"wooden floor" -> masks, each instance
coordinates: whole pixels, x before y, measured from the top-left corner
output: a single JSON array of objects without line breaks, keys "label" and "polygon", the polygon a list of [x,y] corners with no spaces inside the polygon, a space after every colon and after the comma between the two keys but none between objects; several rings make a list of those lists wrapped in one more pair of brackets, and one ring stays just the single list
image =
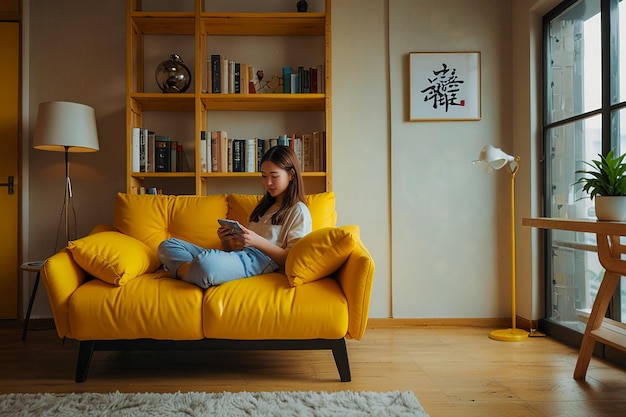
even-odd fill
[{"label": "wooden floor", "polygon": [[578,352],[549,338],[531,338],[522,342],[498,342],[488,339],[489,328],[385,328],[369,327],[362,341],[347,341],[353,381],[341,384],[330,351],[228,352],[95,352],[87,382],[80,384],[73,382],[78,343],[69,340],[63,345],[53,330],[31,330],[26,341],[21,341],[21,328],[4,323],[0,328],[0,393],[23,392],[120,392],[235,391],[309,390],[319,391],[364,390],[374,391],[411,390],[431,416],[551,416],[626,416],[626,370],[593,358],[585,382],[575,382],[572,376]]}]

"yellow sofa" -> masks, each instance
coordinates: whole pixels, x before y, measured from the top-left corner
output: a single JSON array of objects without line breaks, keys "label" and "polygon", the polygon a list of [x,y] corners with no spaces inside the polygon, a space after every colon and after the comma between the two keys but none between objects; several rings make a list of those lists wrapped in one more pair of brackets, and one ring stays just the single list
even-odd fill
[{"label": "yellow sofa", "polygon": [[46,261],[42,269],[42,278],[46,286],[58,336],[80,341],[75,382],[85,381],[93,352],[98,350],[193,349],[331,349],[342,381],[351,380],[345,338],[362,339],[366,327],[375,265],[370,254],[360,240],[358,226],[335,227],[336,219],[334,194],[329,192],[306,196],[313,222],[313,232],[298,242],[290,252],[284,273],[272,273],[234,281],[204,290],[179,280],[164,277],[156,253],[159,243],[168,237],[178,237],[209,248],[220,248],[220,242],[216,235],[217,219],[227,217],[246,224],[248,216],[261,197],[253,195],[165,196],[117,194],[113,225],[99,225],[88,236],[74,241]]}]

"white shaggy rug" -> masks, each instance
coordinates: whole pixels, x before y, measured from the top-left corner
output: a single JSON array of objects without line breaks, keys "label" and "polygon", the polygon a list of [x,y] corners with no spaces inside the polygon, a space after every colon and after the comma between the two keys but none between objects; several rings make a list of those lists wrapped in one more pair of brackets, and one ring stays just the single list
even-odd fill
[{"label": "white shaggy rug", "polygon": [[166,394],[148,393],[136,393],[126,394],[118,392],[100,394],[96,393],[48,394],[8,394],[0,395],[0,416],[7,416],[131,416],[135,417],[152,416],[217,416],[221,417],[256,416],[333,417],[379,416],[429,417],[411,391],[380,392],[354,391],[328,392],[281,392],[205,393],[195,392]]}]

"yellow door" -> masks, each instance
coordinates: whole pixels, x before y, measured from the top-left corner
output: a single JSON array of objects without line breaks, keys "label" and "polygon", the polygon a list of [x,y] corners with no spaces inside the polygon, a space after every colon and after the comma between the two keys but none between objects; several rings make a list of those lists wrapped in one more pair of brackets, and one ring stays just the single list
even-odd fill
[{"label": "yellow door", "polygon": [[8,185],[0,186],[0,319],[16,319],[18,310],[18,189],[17,185],[18,171],[18,128],[19,90],[19,23],[15,22],[0,22],[0,67],[3,71],[0,79],[0,143],[0,184],[10,184],[12,178],[14,185],[12,194],[10,194]]}]

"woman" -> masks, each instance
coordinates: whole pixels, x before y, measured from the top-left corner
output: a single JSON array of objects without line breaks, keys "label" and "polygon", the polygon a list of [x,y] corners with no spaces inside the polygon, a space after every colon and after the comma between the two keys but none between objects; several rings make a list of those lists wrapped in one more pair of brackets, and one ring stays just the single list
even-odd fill
[{"label": "woman", "polygon": [[312,225],[310,213],[306,204],[300,166],[293,150],[287,146],[274,146],[267,151],[261,161],[261,170],[265,193],[262,199],[252,212],[247,227],[241,226],[242,233],[235,232],[232,228],[220,226],[217,232],[224,250],[206,249],[181,239],[171,238],[162,242],[158,249],[158,255],[166,270],[173,276],[205,288],[233,280],[281,270],[284,266],[289,251],[297,241],[311,231]]}]

